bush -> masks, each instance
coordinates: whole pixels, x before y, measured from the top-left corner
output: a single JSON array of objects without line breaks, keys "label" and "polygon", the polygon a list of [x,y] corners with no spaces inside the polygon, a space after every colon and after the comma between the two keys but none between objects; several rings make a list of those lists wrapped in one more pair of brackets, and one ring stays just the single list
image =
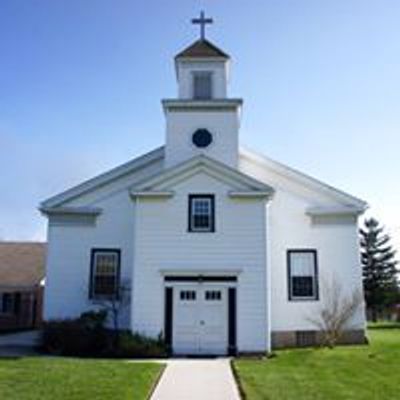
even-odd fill
[{"label": "bush", "polygon": [[152,338],[136,333],[132,333],[128,331],[124,331],[120,333],[119,340],[119,344],[117,352],[119,357],[130,358],[130,357],[141,358],[163,357],[167,357],[167,352],[164,340],[160,334],[157,339]]},{"label": "bush", "polygon": [[45,351],[53,354],[71,356],[101,356],[108,349],[110,340],[107,331],[104,326],[107,317],[107,313],[103,311],[95,312],[91,311],[82,314],[79,318],[75,319],[54,320],[44,323],[42,333],[42,344]]},{"label": "bush", "polygon": [[156,339],[127,331],[116,332],[105,327],[107,316],[107,311],[90,311],[82,314],[79,318],[75,319],[54,320],[44,323],[42,333],[42,339],[43,349],[52,354],[66,356],[93,357],[143,358],[158,357],[165,357],[167,354],[166,347],[161,335]]}]

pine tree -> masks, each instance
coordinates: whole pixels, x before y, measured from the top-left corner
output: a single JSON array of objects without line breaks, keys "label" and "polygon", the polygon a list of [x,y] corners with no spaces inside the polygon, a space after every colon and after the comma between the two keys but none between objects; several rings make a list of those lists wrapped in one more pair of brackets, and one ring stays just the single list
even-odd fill
[{"label": "pine tree", "polygon": [[364,226],[360,231],[361,261],[363,269],[363,280],[365,296],[367,307],[371,312],[373,321],[376,321],[380,311],[394,302],[399,290],[397,278],[396,262],[395,257],[396,252],[392,247],[390,243],[390,236],[384,232],[384,229],[375,218],[365,219]]}]

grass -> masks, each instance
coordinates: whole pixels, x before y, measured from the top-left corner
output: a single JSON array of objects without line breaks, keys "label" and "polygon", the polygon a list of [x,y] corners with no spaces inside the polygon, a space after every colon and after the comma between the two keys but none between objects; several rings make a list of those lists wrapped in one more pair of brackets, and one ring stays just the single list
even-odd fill
[{"label": "grass", "polygon": [[154,363],[131,363],[119,360],[91,360],[63,358],[28,357],[17,359],[0,359],[0,399],[15,400],[46,400],[50,399],[65,400],[81,400],[85,399],[102,400],[123,400],[127,399],[132,400],[146,399],[161,371],[164,366]]},{"label": "grass", "polygon": [[241,386],[248,400],[304,400],[334,400],[338,399],[355,400],[388,400],[400,399],[400,326],[376,325],[369,330],[370,346],[344,346],[333,349],[302,349],[277,351],[277,357],[266,360],[235,360],[234,365]]}]

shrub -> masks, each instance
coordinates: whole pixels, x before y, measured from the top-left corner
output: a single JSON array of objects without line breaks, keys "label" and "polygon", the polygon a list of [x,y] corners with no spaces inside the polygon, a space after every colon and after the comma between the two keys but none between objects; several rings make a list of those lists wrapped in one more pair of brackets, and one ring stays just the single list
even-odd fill
[{"label": "shrub", "polygon": [[104,311],[91,311],[83,313],[79,318],[75,319],[54,320],[44,323],[42,334],[42,342],[44,350],[52,354],[67,356],[94,357],[111,357],[126,358],[135,357],[139,358],[160,357],[165,357],[167,354],[165,343],[161,335],[157,338],[150,338],[137,333],[133,334],[128,331],[116,331],[108,329],[105,326],[108,312]]},{"label": "shrub", "polygon": [[71,356],[100,356],[109,348],[109,335],[104,326],[107,315],[104,311],[95,312],[91,311],[82,314],[79,318],[75,319],[54,320],[44,323],[42,333],[42,344],[45,351],[53,354]]},{"label": "shrub", "polygon": [[104,309],[99,311],[89,311],[82,313],[79,319],[88,329],[93,330],[99,330],[104,329],[107,318],[107,313]]},{"label": "shrub", "polygon": [[163,357],[167,356],[166,346],[161,334],[159,335],[157,339],[153,338],[147,337],[138,333],[132,333],[128,331],[124,331],[120,333],[118,350],[117,351],[119,357],[129,358],[130,357],[140,358]]}]

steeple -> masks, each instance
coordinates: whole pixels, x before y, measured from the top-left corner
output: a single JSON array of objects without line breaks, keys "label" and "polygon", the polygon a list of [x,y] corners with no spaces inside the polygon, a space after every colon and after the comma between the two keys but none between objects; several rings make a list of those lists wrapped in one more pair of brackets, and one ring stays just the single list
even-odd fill
[{"label": "steeple", "polygon": [[212,18],[205,18],[203,11],[198,18],[191,20],[196,24],[200,24],[200,38],[180,52],[174,57],[178,87],[178,98],[162,100],[167,122],[166,145],[166,165],[170,166],[197,155],[203,154],[216,159],[233,167],[237,167],[238,153],[238,134],[240,118],[241,99],[230,99],[227,92],[229,63],[230,59],[229,55],[205,38],[205,25],[213,22]]}]

